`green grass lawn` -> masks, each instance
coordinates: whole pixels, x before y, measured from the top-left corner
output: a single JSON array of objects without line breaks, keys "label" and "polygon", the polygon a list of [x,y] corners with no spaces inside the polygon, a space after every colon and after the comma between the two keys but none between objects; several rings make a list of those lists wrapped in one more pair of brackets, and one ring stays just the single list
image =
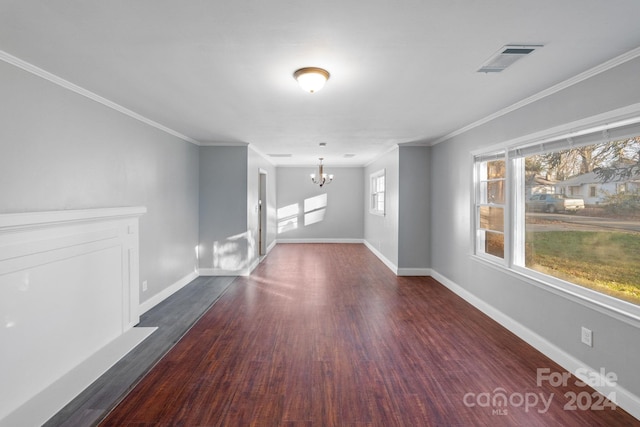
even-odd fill
[{"label": "green grass lawn", "polygon": [[636,304],[640,304],[640,234],[636,233],[581,231],[548,231],[544,232],[528,232],[526,238],[526,263],[528,267]]}]

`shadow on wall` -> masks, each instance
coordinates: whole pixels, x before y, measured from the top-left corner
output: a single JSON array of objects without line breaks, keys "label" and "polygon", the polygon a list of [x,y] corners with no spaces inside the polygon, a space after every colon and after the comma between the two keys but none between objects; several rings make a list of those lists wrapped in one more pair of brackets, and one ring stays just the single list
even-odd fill
[{"label": "shadow on wall", "polygon": [[[304,210],[303,225],[308,226],[323,221],[325,216],[327,204],[327,194],[325,193],[317,196],[305,199],[303,203]],[[301,203],[295,203],[278,209],[277,213],[278,227],[278,235],[298,228],[300,222],[299,219]]]}]

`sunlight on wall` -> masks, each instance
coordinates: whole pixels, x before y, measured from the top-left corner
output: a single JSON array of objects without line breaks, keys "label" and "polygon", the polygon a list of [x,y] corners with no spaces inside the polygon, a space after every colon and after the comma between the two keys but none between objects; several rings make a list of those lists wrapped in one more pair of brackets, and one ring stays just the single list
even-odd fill
[{"label": "sunlight on wall", "polygon": [[[470,198],[470,193],[461,190],[455,197],[453,202],[454,206],[453,212],[456,213],[452,222],[452,227],[453,241],[458,244],[461,243],[465,246],[460,250],[463,252],[473,252],[473,244],[469,244],[469,240],[472,236],[470,210],[470,206],[469,202]],[[461,258],[455,258],[450,261],[456,264],[461,263]]]},{"label": "sunlight on wall", "polygon": [[304,212],[308,212],[326,207],[327,203],[327,194],[325,193],[320,195],[310,198],[305,199],[304,204]]},{"label": "sunlight on wall", "polygon": [[194,272],[196,272],[197,273],[199,268],[200,252],[200,245],[196,245],[194,249],[195,255],[195,259]]},{"label": "sunlight on wall", "polygon": [[320,210],[314,211],[309,213],[305,213],[304,219],[304,223],[306,227],[307,226],[323,221],[325,215],[326,209],[322,209]]},{"label": "sunlight on wall", "polygon": [[[325,216],[327,203],[327,194],[325,193],[320,195],[305,199],[303,203],[304,209],[304,226],[308,226],[323,221]],[[278,234],[297,229],[299,224],[299,218],[301,211],[301,204],[297,203],[285,206],[277,210],[278,228]]]},{"label": "sunlight on wall", "polygon": [[323,221],[326,212],[327,200],[327,194],[325,193],[311,198],[305,199],[304,204],[304,225],[306,226]]},{"label": "sunlight on wall", "polygon": [[223,241],[213,241],[213,268],[234,271],[241,270],[248,267],[248,253],[247,249],[252,245],[252,236],[248,231],[227,238]]},{"label": "sunlight on wall", "polygon": [[298,228],[298,215],[300,211],[300,204],[292,204],[278,209],[277,213],[278,227],[278,234],[291,230]]}]

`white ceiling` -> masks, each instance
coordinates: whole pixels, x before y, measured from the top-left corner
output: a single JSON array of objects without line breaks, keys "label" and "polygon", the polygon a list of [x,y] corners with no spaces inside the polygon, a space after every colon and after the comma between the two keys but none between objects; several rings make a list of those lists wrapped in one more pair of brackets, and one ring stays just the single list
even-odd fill
[{"label": "white ceiling", "polygon": [[[41,68],[203,144],[216,143],[248,143],[264,154],[292,154],[291,158],[269,157],[275,165],[309,165],[323,155],[326,165],[362,165],[399,143],[429,143],[628,51],[640,46],[640,1],[634,0],[429,0],[328,0],[322,1],[262,0],[0,0],[0,50]],[[499,74],[476,73],[477,69],[504,44],[544,44],[543,48]],[[332,76],[323,90],[312,95],[301,91],[291,74],[303,66],[318,66],[328,69]]]}]

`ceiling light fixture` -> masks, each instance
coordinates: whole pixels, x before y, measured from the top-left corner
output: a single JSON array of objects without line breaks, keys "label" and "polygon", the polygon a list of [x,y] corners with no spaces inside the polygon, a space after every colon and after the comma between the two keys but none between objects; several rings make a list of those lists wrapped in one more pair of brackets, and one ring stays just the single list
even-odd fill
[{"label": "ceiling light fixture", "polygon": [[314,93],[321,89],[329,78],[330,76],[329,72],[324,69],[316,67],[305,67],[295,71],[293,75],[298,82],[302,89],[310,93]]},{"label": "ceiling light fixture", "polygon": [[318,185],[322,187],[332,182],[334,175],[332,174],[328,174],[324,173],[323,168],[323,163],[322,165],[323,158],[319,158],[320,162],[318,169],[318,174],[311,173],[310,176],[313,183]]}]

